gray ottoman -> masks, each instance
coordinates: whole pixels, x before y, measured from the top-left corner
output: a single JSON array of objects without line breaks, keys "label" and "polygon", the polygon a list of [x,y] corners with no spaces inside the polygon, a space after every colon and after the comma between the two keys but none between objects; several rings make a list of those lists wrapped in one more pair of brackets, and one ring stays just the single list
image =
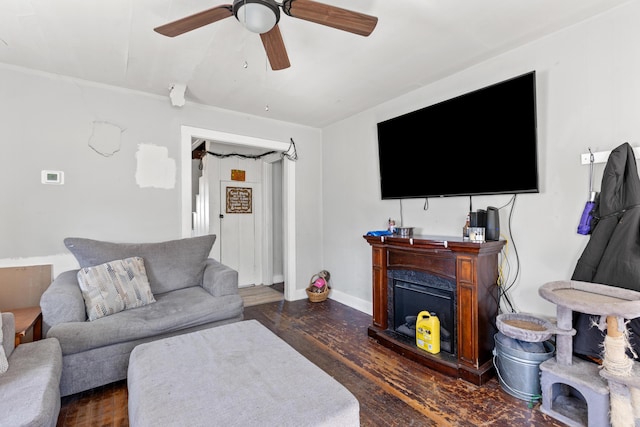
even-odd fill
[{"label": "gray ottoman", "polygon": [[247,320],[139,345],[131,352],[128,370],[128,399],[129,422],[132,427],[153,426],[177,426],[181,427],[218,426],[359,426],[359,404],[356,398],[343,386],[300,354],[256,320]]}]

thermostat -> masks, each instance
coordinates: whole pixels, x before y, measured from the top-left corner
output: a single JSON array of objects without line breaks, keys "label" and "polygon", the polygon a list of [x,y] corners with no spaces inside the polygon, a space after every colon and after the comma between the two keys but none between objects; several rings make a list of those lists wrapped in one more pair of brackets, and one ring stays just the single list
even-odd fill
[{"label": "thermostat", "polygon": [[41,173],[41,182],[44,184],[55,184],[60,185],[64,184],[64,174],[62,171],[42,170]]}]

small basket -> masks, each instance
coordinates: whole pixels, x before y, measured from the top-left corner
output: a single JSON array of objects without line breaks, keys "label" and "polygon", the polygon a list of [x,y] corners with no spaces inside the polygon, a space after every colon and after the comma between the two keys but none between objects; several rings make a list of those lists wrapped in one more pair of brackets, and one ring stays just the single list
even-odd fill
[{"label": "small basket", "polygon": [[[315,274],[311,277],[309,286],[306,288],[306,292],[310,301],[313,302],[320,302],[325,301],[328,297],[330,291],[330,287],[329,282],[330,274],[327,270],[323,270],[319,273]],[[325,280],[325,284],[323,287],[319,288],[314,285],[314,282],[320,278],[322,278]],[[313,291],[318,288],[321,291]]]}]

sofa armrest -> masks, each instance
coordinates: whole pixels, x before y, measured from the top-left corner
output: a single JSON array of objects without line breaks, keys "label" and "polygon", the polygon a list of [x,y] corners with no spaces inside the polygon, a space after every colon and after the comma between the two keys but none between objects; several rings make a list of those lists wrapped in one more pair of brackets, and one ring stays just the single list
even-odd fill
[{"label": "sofa armrest", "polygon": [[23,426],[56,427],[61,406],[60,387],[60,382],[62,370],[62,356],[60,344],[57,340],[52,338],[21,344],[16,347],[8,361],[10,367],[0,378],[0,426]]},{"label": "sofa armrest", "polygon": [[77,276],[78,270],[72,270],[60,273],[42,295],[40,302],[43,318],[43,335],[46,336],[46,334],[51,327],[57,324],[69,322],[83,322],[87,320],[85,303],[78,283]]},{"label": "sofa armrest", "polygon": [[238,294],[238,272],[235,270],[211,258],[207,259],[203,277],[202,287],[215,297]]}]

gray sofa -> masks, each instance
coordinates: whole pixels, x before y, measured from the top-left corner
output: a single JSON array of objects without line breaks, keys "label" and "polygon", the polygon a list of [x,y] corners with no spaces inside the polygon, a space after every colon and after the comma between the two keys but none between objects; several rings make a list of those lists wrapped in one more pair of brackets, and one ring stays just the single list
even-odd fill
[{"label": "gray sofa", "polygon": [[[65,244],[78,260],[81,269],[64,272],[58,275],[42,296],[40,305],[43,313],[43,333],[47,337],[54,337],[60,342],[63,358],[62,378],[60,384],[61,395],[66,396],[126,378],[130,353],[139,344],[171,336],[243,320],[243,303],[238,291],[238,275],[236,271],[208,257],[216,235],[211,235],[156,243],[114,243],[78,238],[66,238]],[[88,320],[85,298],[78,279],[78,271],[88,271],[91,267],[129,257],[143,258],[149,285],[155,301],[139,307],[127,309],[92,320]]]},{"label": "gray sofa", "polygon": [[62,368],[62,358],[60,345],[56,339],[48,339],[22,344],[15,348],[15,319],[13,313],[2,313],[2,345],[8,361],[8,370],[0,375],[0,425],[16,427],[52,427],[56,426],[61,405],[61,398],[59,386]]}]

